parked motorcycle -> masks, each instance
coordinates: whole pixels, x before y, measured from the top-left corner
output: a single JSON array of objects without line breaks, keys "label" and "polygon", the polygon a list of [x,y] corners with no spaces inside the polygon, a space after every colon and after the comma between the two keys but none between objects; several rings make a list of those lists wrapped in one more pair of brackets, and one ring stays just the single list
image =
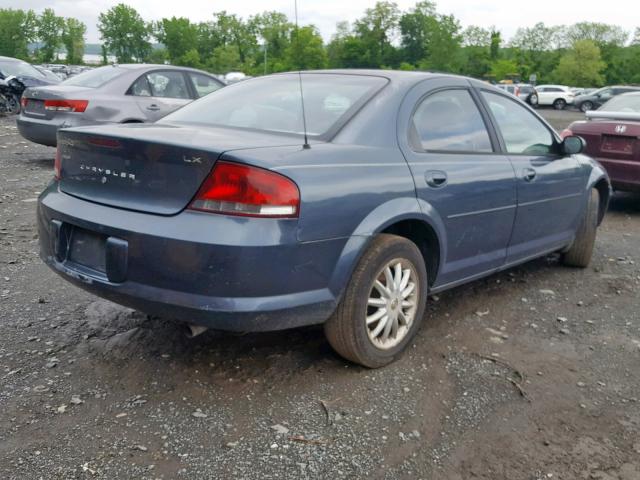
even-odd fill
[{"label": "parked motorcycle", "polygon": [[0,79],[0,113],[16,114],[20,113],[21,105],[20,100],[23,93],[26,88],[25,84],[21,80],[14,76],[9,76],[4,79]]}]

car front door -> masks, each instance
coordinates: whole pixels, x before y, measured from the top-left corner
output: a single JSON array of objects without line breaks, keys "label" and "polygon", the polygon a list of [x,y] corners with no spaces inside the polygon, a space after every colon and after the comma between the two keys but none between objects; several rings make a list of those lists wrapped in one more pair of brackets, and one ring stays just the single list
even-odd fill
[{"label": "car front door", "polygon": [[498,92],[480,90],[498,132],[504,150],[513,164],[517,179],[517,211],[511,240],[508,251],[507,263],[516,263],[565,246],[571,242],[584,205],[585,180],[583,171],[577,159],[570,155],[561,155],[558,138],[547,125],[525,106]]},{"label": "car front door", "polygon": [[442,254],[441,268],[435,287],[450,285],[479,276],[500,267],[504,262],[515,216],[516,202],[516,185],[513,169],[508,158],[498,152],[499,145],[485,111],[478,106],[478,98],[466,79],[428,79],[413,88],[405,98],[401,107],[398,125],[399,143],[413,175],[417,194],[426,213],[437,215],[444,226],[446,250]]},{"label": "car front door", "polygon": [[192,101],[192,97],[184,73],[178,70],[160,70],[147,73],[138,78],[130,88],[131,95],[134,95],[141,111],[149,122],[154,122]]}]

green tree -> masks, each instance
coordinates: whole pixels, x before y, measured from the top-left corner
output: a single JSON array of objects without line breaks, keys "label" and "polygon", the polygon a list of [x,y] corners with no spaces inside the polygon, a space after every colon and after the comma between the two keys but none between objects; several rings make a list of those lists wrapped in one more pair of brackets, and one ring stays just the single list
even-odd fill
[{"label": "green tree", "polygon": [[29,55],[28,46],[30,43],[34,42],[37,36],[37,17],[33,10],[9,9],[1,8],[0,11],[0,55],[27,59]]},{"label": "green tree", "polygon": [[491,70],[491,74],[497,82],[504,79],[509,79],[518,73],[518,65],[513,61],[505,59],[499,59],[492,63]]},{"label": "green tree", "polygon": [[490,58],[494,61],[498,59],[502,40],[500,32],[492,29],[490,36]]},{"label": "green tree", "polygon": [[65,18],[64,25],[62,32],[62,43],[64,44],[66,51],[66,62],[69,64],[79,64],[83,62],[83,59],[85,43],[84,36],[86,32],[86,27],[84,23],[74,18]]},{"label": "green tree", "polygon": [[218,35],[218,41],[220,46],[234,46],[236,51],[239,56],[240,64],[244,65],[250,63],[252,57],[257,51],[257,39],[252,26],[234,14],[230,15],[225,11],[214,13],[213,27]]},{"label": "green tree", "polygon": [[[198,56],[198,64],[200,56],[196,46],[198,39],[198,26],[191,23],[189,19],[183,17],[179,18],[173,17],[169,19],[165,18],[155,24],[155,36],[166,48],[168,55],[170,61],[175,64],[189,66],[194,65],[185,65],[184,61],[185,59],[192,64],[196,56],[190,51],[194,50]],[[186,54],[190,52],[188,56]]]},{"label": "green tree", "polygon": [[619,46],[625,45],[630,35],[622,28],[618,26],[595,22],[579,22],[567,28],[565,34],[566,39],[568,43],[575,46],[575,42],[582,40],[590,40],[600,47],[605,44],[613,44]]},{"label": "green tree", "polygon": [[58,50],[62,43],[62,38],[63,30],[65,26],[65,22],[64,18],[57,16],[52,8],[46,8],[38,18],[37,23],[37,35],[41,45],[39,52],[39,59],[43,62],[47,63],[53,61],[57,56]]},{"label": "green tree", "polygon": [[435,4],[429,1],[423,1],[416,4],[414,8],[408,12],[404,13],[399,20],[399,25],[401,33],[401,41],[405,61],[414,64],[425,58],[427,54],[427,50],[430,39],[430,29],[437,14]]},{"label": "green tree", "polygon": [[[285,57],[285,51],[290,47],[291,43],[292,33],[294,26],[283,13],[272,11],[257,15],[249,20],[249,28],[262,38],[263,45],[266,44],[267,52],[267,72],[282,70],[282,66],[288,61]],[[264,63],[259,62],[260,66],[259,70],[264,72]],[[263,59],[257,59],[258,61]]]},{"label": "green tree", "polygon": [[107,50],[114,55],[119,63],[127,63],[135,60],[139,61],[147,57],[151,50],[151,45],[149,41],[151,29],[144,21],[135,9],[124,4],[118,4],[110,9],[105,13],[100,13],[98,27]]},{"label": "green tree", "polygon": [[221,45],[215,49],[212,55],[209,59],[207,65],[209,69],[216,73],[223,74],[233,71],[241,70],[243,66],[241,61],[239,52],[236,45]]},{"label": "green tree", "polygon": [[575,42],[572,48],[563,55],[554,73],[557,80],[562,83],[577,86],[600,86],[605,82],[602,73],[606,66],[605,62],[602,61],[600,49],[593,40],[583,39]]},{"label": "green tree", "polygon": [[395,54],[395,49],[392,44],[397,31],[400,12],[396,3],[387,1],[378,1],[373,7],[366,10],[364,16],[355,22],[355,32],[364,47],[365,53],[363,60],[366,65],[374,68],[393,63]]},{"label": "green tree", "polygon": [[312,25],[293,29],[291,33],[291,39],[284,53],[284,70],[300,70],[319,69],[326,68],[327,64],[327,55],[323,45],[323,39],[316,28]]}]

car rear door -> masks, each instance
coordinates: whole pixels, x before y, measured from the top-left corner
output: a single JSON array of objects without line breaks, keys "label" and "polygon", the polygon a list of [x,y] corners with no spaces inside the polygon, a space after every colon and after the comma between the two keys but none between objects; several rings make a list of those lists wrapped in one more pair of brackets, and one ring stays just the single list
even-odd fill
[{"label": "car rear door", "polygon": [[504,263],[515,215],[516,203],[516,189],[514,172],[508,158],[498,152],[497,138],[468,81],[464,79],[447,78],[425,80],[412,89],[405,98],[400,111],[398,127],[399,143],[413,175],[417,194],[426,212],[437,216],[444,226],[446,234],[442,268],[438,275],[436,287],[454,284],[496,269]]},{"label": "car rear door", "polygon": [[565,246],[571,241],[585,203],[585,174],[577,159],[570,155],[558,155],[558,139],[548,126],[534,113],[524,105],[500,93],[482,89],[481,94],[500,137],[502,148],[513,164],[517,179],[517,211],[506,263],[516,263]]},{"label": "car rear door", "polygon": [[193,96],[190,89],[184,72],[177,70],[156,70],[147,73],[138,78],[132,85],[129,91],[135,98],[142,113],[148,122],[154,122],[174,111],[193,100]]}]

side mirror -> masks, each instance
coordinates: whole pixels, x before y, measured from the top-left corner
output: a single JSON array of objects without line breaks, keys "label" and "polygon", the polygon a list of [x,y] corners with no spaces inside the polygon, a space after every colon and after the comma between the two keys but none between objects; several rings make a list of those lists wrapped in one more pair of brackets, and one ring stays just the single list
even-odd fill
[{"label": "side mirror", "polygon": [[568,136],[562,141],[561,148],[562,152],[566,155],[571,155],[578,154],[584,151],[586,147],[586,142],[581,136]]}]

